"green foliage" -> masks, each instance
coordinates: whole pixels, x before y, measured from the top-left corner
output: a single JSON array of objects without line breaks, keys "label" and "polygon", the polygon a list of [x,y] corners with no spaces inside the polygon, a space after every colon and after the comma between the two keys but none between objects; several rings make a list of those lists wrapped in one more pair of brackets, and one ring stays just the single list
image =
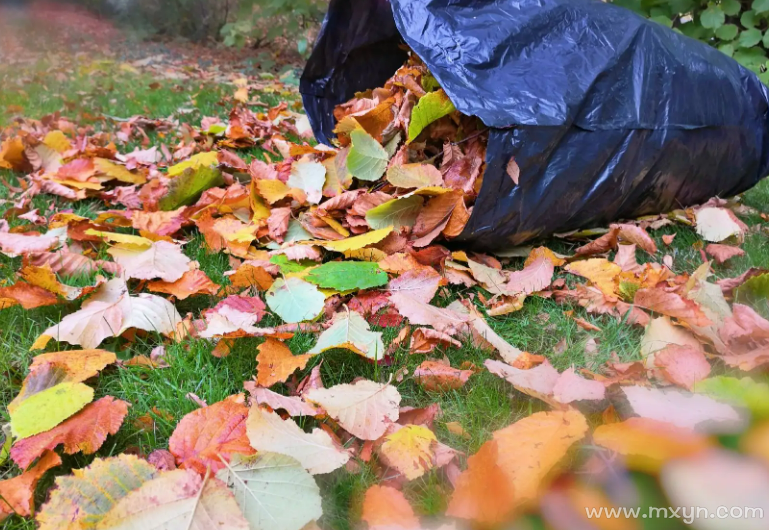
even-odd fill
[{"label": "green foliage", "polygon": [[225,45],[242,47],[248,43],[260,44],[281,37],[296,39],[297,51],[305,57],[309,52],[310,46],[306,33],[307,29],[320,23],[327,7],[327,2],[323,0],[241,0],[238,13],[235,21],[224,25],[221,30]]},{"label": "green foliage", "polygon": [[769,52],[769,0],[726,0],[714,1],[692,0],[612,0],[616,4],[628,8],[656,22],[671,28],[689,37],[705,42],[738,61],[744,66],[757,73],[764,83],[769,84]]}]

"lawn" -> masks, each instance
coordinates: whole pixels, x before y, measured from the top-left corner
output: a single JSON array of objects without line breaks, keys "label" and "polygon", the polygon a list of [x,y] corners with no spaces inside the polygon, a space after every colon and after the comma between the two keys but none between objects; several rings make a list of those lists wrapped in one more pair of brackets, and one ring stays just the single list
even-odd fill
[{"label": "lawn", "polygon": [[[198,127],[203,116],[227,117],[236,87],[229,81],[159,79],[124,66],[119,60],[105,60],[82,54],[66,64],[41,57],[28,65],[0,66],[0,125],[7,125],[15,115],[38,119],[56,111],[78,123],[111,132],[119,128],[120,120],[139,114],[151,118],[172,117]],[[103,457],[122,453],[145,454],[164,448],[179,419],[199,406],[187,396],[192,393],[210,404],[243,390],[243,383],[256,374],[256,350],[262,339],[244,338],[236,340],[230,355],[219,359],[211,355],[215,343],[199,339],[166,345],[168,367],[160,369],[126,365],[106,370],[93,384],[97,397],[111,395],[131,403],[129,415],[117,435],[110,437],[95,456]],[[550,298],[529,297],[520,311],[486,319],[498,334],[520,349],[546,356],[559,372],[572,366],[595,370],[612,358],[624,361],[638,360],[642,330],[611,317],[588,314],[582,307],[559,304]],[[437,402],[442,411],[434,427],[439,440],[468,455],[475,453],[494,431],[546,406],[517,391],[500,378],[481,370],[461,389],[443,393],[426,392],[409,377],[395,383],[406,406],[423,407]],[[29,310],[16,306],[0,311],[0,409],[3,423],[9,421],[5,407],[17,395],[33,355],[29,348],[42,331],[79,308],[79,302]],[[351,529],[359,518],[362,493],[376,481],[374,472],[365,468],[357,474],[342,470],[318,477],[324,500],[324,528]],[[734,277],[751,267],[765,267],[769,261],[769,231],[760,213],[769,203],[769,184],[766,180],[743,196],[744,204],[754,209],[742,218],[751,228],[742,247],[746,254],[714,267],[716,277]],[[326,386],[350,382],[357,377],[383,381],[407,368],[409,374],[425,357],[411,354],[402,346],[388,365],[378,365],[339,349],[323,355],[321,371]],[[650,232],[662,253],[671,256],[675,273],[692,272],[702,264],[702,240],[692,228],[678,224]],[[407,484],[405,493],[418,515],[437,516],[444,513],[451,489],[435,471]],[[231,269],[227,254],[207,252],[202,235],[189,229],[184,251],[216,283],[228,285],[224,272]],[[54,203],[57,211],[69,210],[92,219],[106,206],[94,200],[71,203],[48,195],[37,195],[32,206],[45,211]],[[148,355],[158,341],[153,337],[130,342],[121,338],[109,339],[100,345],[125,361],[139,354]],[[446,355],[454,367],[466,362],[482,367],[490,352],[469,346],[439,349],[435,356]],[[55,476],[89,464],[95,455],[64,456],[64,465],[48,475],[38,488],[41,503]],[[271,106],[285,99],[291,106],[298,102],[295,86],[289,82],[284,90],[272,90],[250,95]],[[176,303],[180,314],[199,312],[216,304],[215,297],[197,296]],[[23,259],[0,256],[0,284],[13,282]],[[293,352],[304,353],[314,344],[315,335],[298,333],[287,342]],[[439,294],[436,304],[442,306],[472,291],[446,287]],[[554,239],[541,243],[556,251],[569,255],[580,243]],[[35,528],[33,521],[12,517],[3,526],[8,529]],[[569,310],[601,329],[587,332],[564,312]],[[151,143],[172,145],[177,138],[151,133]],[[237,153],[247,162],[264,154],[257,148]],[[18,175],[0,168],[0,177],[15,186]],[[400,329],[382,328],[386,346]],[[459,423],[466,435],[453,434],[445,425]],[[504,266],[520,270],[524,260],[515,258]],[[298,375],[302,377],[321,361],[319,355]],[[3,475],[17,473],[8,461],[0,469]],[[662,235],[677,234],[670,247],[663,244]],[[92,284],[93,274],[76,279],[79,285]],[[12,228],[26,222],[10,215],[7,219]],[[12,196],[6,186],[0,186],[0,200]],[[9,201],[0,206],[0,217],[12,206]],[[123,153],[132,150],[137,144],[119,147]],[[273,316],[265,324],[280,323]]]}]

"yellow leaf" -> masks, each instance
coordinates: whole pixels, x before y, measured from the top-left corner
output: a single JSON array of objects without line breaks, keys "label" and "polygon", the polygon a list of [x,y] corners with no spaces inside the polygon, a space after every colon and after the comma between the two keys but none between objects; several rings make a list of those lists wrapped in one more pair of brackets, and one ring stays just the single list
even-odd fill
[{"label": "yellow leaf", "polygon": [[344,237],[350,237],[350,232],[342,226],[342,224],[337,221],[329,216],[321,216],[320,218],[325,222],[335,231]]},{"label": "yellow leaf", "polygon": [[218,155],[216,151],[212,151],[195,154],[188,159],[169,168],[167,174],[170,177],[174,177],[179,175],[189,168],[196,169],[202,166],[211,166],[218,165]]},{"label": "yellow leaf", "polygon": [[286,197],[292,190],[286,184],[279,180],[263,179],[256,182],[256,186],[260,195],[270,204],[272,204]]},{"label": "yellow leaf", "polygon": [[618,285],[617,279],[622,271],[620,266],[603,258],[595,258],[586,260],[577,261],[570,264],[564,269],[569,272],[581,276],[587,279],[607,296],[616,296]]},{"label": "yellow leaf", "polygon": [[418,189],[407,195],[402,196],[405,197],[412,195],[431,196],[435,196],[444,194],[453,191],[452,188],[443,187],[437,186],[427,186]]},{"label": "yellow leaf", "polygon": [[144,237],[128,234],[99,231],[92,229],[85,230],[85,235],[98,236],[111,243],[117,243],[131,248],[137,250],[148,248],[152,246],[153,242],[149,239]]},{"label": "yellow leaf", "polygon": [[264,220],[269,218],[271,211],[269,207],[265,203],[263,198],[251,192],[249,199],[251,209],[253,213],[251,218],[252,222],[257,223],[261,220]]},{"label": "yellow leaf", "polygon": [[428,470],[433,467],[434,445],[437,441],[434,433],[426,427],[419,425],[408,425],[385,437],[380,451],[387,463],[399,471],[410,481],[420,477]]},{"label": "yellow leaf", "polygon": [[143,184],[147,181],[145,177],[142,173],[135,174],[128,170],[123,166],[102,158],[94,158],[93,161],[97,172],[108,176],[119,181],[131,184]]},{"label": "yellow leaf", "polygon": [[336,241],[317,241],[309,242],[309,244],[316,244],[322,246],[328,250],[330,250],[343,253],[343,252],[362,249],[368,245],[376,243],[382,240],[392,232],[393,226],[376,230],[359,235]]},{"label": "yellow leaf", "polygon": [[345,257],[351,259],[356,259],[361,261],[378,262],[386,258],[387,254],[379,249],[373,248],[363,248],[343,252]]},{"label": "yellow leaf", "polygon": [[53,149],[60,154],[65,152],[72,148],[70,141],[60,130],[56,130],[48,132],[43,140],[44,144]]},{"label": "yellow leaf", "polygon": [[87,404],[92,401],[94,393],[93,389],[81,383],[65,382],[29,396],[15,408],[11,414],[11,427],[15,435],[20,438],[25,438],[51,429],[80,410]]}]

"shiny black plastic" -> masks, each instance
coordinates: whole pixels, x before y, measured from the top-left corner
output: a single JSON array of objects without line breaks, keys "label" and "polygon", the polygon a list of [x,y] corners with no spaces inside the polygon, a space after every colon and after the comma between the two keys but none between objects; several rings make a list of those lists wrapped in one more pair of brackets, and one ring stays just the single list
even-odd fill
[{"label": "shiny black plastic", "polygon": [[[334,105],[352,98],[354,92],[382,85],[405,59],[398,45],[403,39],[425,62],[460,112],[478,117],[491,128],[483,184],[468,225],[458,240],[478,249],[494,249],[561,232],[661,212],[706,201],[713,196],[729,197],[753,186],[769,172],[768,92],[757,76],[717,50],[617,6],[594,0],[365,0],[332,0],[320,37],[302,77],[300,88],[317,140],[327,143],[332,136]],[[521,168],[518,186],[504,171],[511,156]]]}]

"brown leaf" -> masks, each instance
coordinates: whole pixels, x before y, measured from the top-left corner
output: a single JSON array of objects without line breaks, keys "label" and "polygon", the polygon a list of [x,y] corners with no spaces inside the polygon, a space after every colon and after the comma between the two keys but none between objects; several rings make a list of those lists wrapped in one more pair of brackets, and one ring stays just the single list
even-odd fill
[{"label": "brown leaf", "polygon": [[453,338],[449,335],[432,329],[419,327],[415,329],[411,336],[409,350],[411,354],[423,354],[432,352],[438,346],[446,347],[453,346],[459,348],[461,347],[461,343]]},{"label": "brown leaf", "polygon": [[442,279],[441,275],[431,267],[420,266],[404,272],[389,282],[388,289],[391,293],[403,293],[409,296],[425,303],[429,303],[435,295],[441,283]]},{"label": "brown leaf", "polygon": [[667,316],[684,319],[691,324],[704,327],[708,326],[712,323],[696,303],[690,300],[686,299],[675,293],[666,291],[660,288],[644,288],[637,291],[633,302],[638,306]]},{"label": "brown leaf", "polygon": [[516,162],[514,157],[511,157],[506,167],[506,172],[510,177],[516,186],[519,184],[520,170],[519,166]]}]

